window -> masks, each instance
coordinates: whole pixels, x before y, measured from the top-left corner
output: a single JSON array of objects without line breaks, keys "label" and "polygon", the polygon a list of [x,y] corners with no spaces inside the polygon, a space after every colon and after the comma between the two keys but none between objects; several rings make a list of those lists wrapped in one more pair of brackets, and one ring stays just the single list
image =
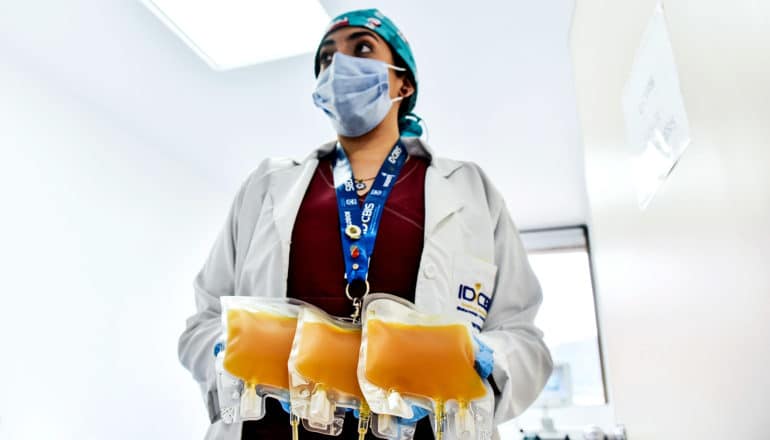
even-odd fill
[{"label": "window", "polygon": [[[554,370],[544,390],[533,405],[512,424],[502,425],[501,430],[512,430],[514,426],[534,430],[540,428],[540,419],[551,411],[551,415],[571,408],[586,407],[603,407],[607,402],[605,389],[590,258],[589,244],[586,226],[553,229],[522,231],[521,236],[532,267],[540,282],[543,292],[543,302],[535,323],[544,333],[544,339],[551,352],[554,362]],[[568,422],[579,424],[602,424],[603,415],[595,417],[583,408],[579,410],[585,420]]]}]

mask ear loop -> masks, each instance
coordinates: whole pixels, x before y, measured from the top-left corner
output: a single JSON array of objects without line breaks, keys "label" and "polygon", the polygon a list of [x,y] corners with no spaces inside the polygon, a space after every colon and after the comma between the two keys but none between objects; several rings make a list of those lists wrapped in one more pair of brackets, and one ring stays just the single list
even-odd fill
[{"label": "mask ear loop", "polygon": [[[386,66],[391,69],[402,72],[404,72],[408,69],[401,67],[400,67],[386,63]],[[402,96],[398,96],[398,97],[391,99],[392,103],[395,103],[403,100],[405,98]]]},{"label": "mask ear loop", "polygon": [[[425,123],[423,119],[412,113],[409,113],[404,117],[415,121],[424,128],[424,134],[426,142],[429,138],[429,132],[428,128],[427,123]],[[405,72],[407,69],[402,67],[394,66],[396,65],[386,64],[388,67],[397,71]],[[403,96],[399,96],[393,99],[392,98],[392,103],[396,103],[405,99]]]}]

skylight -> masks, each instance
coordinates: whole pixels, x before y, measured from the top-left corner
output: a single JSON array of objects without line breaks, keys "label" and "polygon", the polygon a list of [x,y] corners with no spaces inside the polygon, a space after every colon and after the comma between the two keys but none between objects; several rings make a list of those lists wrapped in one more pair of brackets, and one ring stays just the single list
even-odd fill
[{"label": "skylight", "polygon": [[317,0],[277,0],[269,1],[247,0],[140,0],[215,70],[226,70],[293,56],[314,51],[330,18]]}]

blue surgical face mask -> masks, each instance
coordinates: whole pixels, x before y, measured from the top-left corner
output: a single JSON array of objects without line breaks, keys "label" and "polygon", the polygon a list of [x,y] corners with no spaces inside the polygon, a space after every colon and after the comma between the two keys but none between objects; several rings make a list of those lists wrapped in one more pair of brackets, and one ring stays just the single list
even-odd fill
[{"label": "blue surgical face mask", "polygon": [[407,70],[377,60],[355,57],[336,52],[330,65],[319,74],[313,98],[315,105],[323,110],[329,117],[335,130],[342,136],[357,137],[369,132],[382,122],[390,110],[394,102],[401,101],[402,97],[391,99],[389,92],[389,69],[402,71]]}]

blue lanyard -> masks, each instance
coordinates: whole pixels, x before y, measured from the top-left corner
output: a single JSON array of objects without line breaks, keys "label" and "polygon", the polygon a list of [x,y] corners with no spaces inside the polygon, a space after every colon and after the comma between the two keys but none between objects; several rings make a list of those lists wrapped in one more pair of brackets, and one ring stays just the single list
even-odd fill
[{"label": "blue lanyard", "polygon": [[341,232],[342,248],[345,264],[346,294],[353,303],[355,310],[352,316],[354,320],[358,319],[362,297],[352,297],[349,288],[356,280],[365,283],[364,296],[369,292],[368,277],[370,260],[373,252],[380,221],[386,201],[408,156],[406,149],[399,140],[394,146],[383,163],[361,207],[354,183],[351,165],[341,145],[337,144],[335,161],[333,165],[333,173]]}]

